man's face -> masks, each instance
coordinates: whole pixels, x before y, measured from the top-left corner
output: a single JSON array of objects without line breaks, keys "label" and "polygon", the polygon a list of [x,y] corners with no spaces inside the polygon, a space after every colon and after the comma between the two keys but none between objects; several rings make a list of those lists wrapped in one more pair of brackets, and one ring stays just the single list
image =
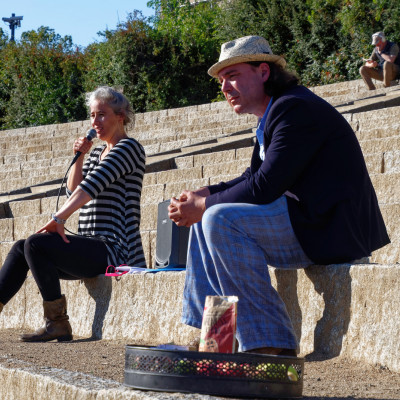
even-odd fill
[{"label": "man's face", "polygon": [[386,42],[381,39],[383,38],[378,37],[378,42],[377,40],[376,46],[380,52],[381,51],[384,49],[385,45]]},{"label": "man's face", "polygon": [[264,92],[264,83],[268,80],[270,72],[268,64],[264,63],[257,67],[244,63],[240,63],[224,68],[218,73],[219,81],[221,84],[221,89],[227,101],[237,114],[248,113],[253,114],[257,116],[262,117],[270,99]]}]

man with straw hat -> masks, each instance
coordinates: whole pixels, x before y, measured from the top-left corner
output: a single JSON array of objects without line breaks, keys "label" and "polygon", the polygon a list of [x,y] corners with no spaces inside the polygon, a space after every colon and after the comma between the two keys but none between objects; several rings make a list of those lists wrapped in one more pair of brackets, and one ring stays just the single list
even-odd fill
[{"label": "man with straw hat", "polygon": [[298,78],[284,69],[286,60],[273,54],[267,40],[258,36],[248,36],[223,44],[218,62],[209,69],[209,74],[218,79],[226,99],[236,113],[252,113],[260,118],[255,145],[250,167],[238,178],[192,191],[184,190],[178,198],[173,198],[169,207],[169,217],[179,226],[191,226],[183,307],[183,323],[201,328],[204,303],[206,295],[235,295],[239,297],[238,308],[237,337],[240,351],[295,356],[298,343],[294,330],[283,301],[271,284],[268,266],[292,269],[303,268],[313,264],[327,264],[348,262],[370,255],[372,251],[388,244],[389,240],[358,141],[347,121],[329,104],[298,83]]}]

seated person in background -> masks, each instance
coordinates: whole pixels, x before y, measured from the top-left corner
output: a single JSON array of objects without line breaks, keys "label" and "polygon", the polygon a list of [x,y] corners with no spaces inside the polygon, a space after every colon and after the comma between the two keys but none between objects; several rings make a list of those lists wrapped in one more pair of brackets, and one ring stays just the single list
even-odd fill
[{"label": "seated person in background", "polygon": [[[67,313],[65,296],[61,294],[60,279],[78,279],[94,277],[105,272],[108,265],[127,264],[145,268],[145,262],[139,229],[140,219],[140,201],[143,175],[145,170],[145,155],[143,147],[134,139],[127,136],[125,126],[134,116],[130,104],[124,95],[108,87],[100,87],[88,95],[87,103],[90,109],[92,127],[96,130],[98,138],[104,142],[93,150],[84,164],[84,157],[80,156],[72,167],[67,183],[67,201],[38,232],[24,240],[17,241],[11,249],[0,271],[0,310],[19,291],[30,269],[43,298],[45,326],[34,333],[22,335],[21,340],[31,342],[56,340],[61,341],[72,340],[72,331]],[[64,231],[64,223],[80,207],[79,228],[79,235],[66,235]],[[86,138],[82,137],[75,141],[73,148],[74,152],[88,153],[93,143]]]},{"label": "seated person in background", "polygon": [[400,61],[399,46],[395,43],[386,40],[386,38],[383,32],[377,32],[372,35],[372,43],[375,47],[370,57],[360,69],[360,73],[369,90],[376,90],[375,86],[372,81],[372,78],[383,82],[385,87],[390,87],[391,81],[397,78],[400,78]]},{"label": "seated person in background", "polygon": [[268,266],[291,269],[303,268],[313,264],[327,264],[348,262],[370,255],[372,251],[388,244],[389,240],[358,141],[352,129],[342,115],[329,104],[298,83],[298,78],[284,69],[286,60],[273,54],[266,39],[256,36],[248,36],[223,44],[219,61],[208,70],[209,74],[218,79],[226,99],[236,113],[249,113],[260,117],[256,143],[249,168],[238,178],[192,191],[184,190],[169,206],[169,217],[179,226],[191,226],[183,304],[183,322],[200,329],[206,295],[226,296],[235,295],[239,297],[238,308],[237,335],[240,351],[296,356],[297,339],[284,303],[271,283]]}]

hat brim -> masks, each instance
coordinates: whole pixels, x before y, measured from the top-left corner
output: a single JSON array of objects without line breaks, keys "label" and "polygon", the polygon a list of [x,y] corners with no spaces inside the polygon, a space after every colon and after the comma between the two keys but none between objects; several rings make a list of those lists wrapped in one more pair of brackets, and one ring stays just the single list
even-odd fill
[{"label": "hat brim", "polygon": [[273,62],[279,65],[283,68],[286,66],[286,62],[283,57],[278,55],[259,53],[261,54],[255,54],[243,55],[234,57],[218,62],[209,68],[208,73],[211,77],[218,78],[218,74],[222,69],[235,64],[250,62],[258,61]]}]

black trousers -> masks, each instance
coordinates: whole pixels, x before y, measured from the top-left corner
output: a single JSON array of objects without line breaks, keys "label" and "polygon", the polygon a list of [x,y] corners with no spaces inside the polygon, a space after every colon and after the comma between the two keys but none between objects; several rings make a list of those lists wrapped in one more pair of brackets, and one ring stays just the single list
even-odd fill
[{"label": "black trousers", "polygon": [[69,243],[65,243],[58,234],[50,233],[39,233],[31,236],[26,239],[17,241],[10,250],[0,271],[0,302],[6,304],[19,290],[23,284],[30,268],[44,301],[52,301],[61,298],[60,279],[78,279],[94,277],[100,274],[104,274],[108,265],[107,260],[107,249],[103,241],[90,237],[68,235]]}]

